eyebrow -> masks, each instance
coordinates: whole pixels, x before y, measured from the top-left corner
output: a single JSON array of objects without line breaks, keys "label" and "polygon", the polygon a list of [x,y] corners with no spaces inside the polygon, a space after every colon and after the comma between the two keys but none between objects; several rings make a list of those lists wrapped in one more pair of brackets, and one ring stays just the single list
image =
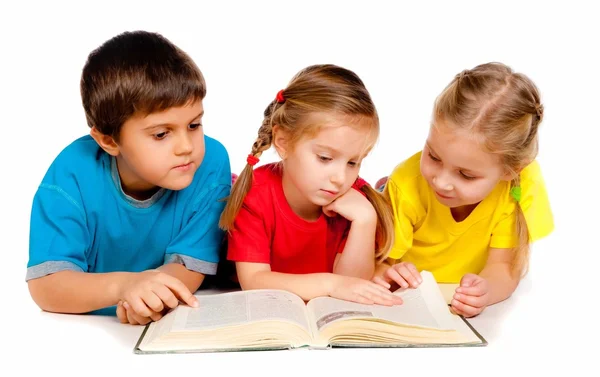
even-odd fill
[{"label": "eyebrow", "polygon": [[[474,175],[481,175],[481,173],[473,170],[471,169],[461,167],[457,167],[457,171],[458,170],[465,172],[471,173]],[[438,153],[435,152],[427,140],[426,143],[426,144],[429,150],[441,160]]]},{"label": "eyebrow", "polygon": [[[155,128],[169,126],[173,124],[167,123],[161,123],[159,124],[153,124],[146,127],[142,130],[147,130]],[[191,123],[192,121],[203,116],[204,114],[204,110],[187,122],[187,124]]]},{"label": "eyebrow", "polygon": [[321,149],[325,149],[335,153],[340,154],[340,151],[332,147],[325,145],[320,144],[316,144],[316,147]]}]

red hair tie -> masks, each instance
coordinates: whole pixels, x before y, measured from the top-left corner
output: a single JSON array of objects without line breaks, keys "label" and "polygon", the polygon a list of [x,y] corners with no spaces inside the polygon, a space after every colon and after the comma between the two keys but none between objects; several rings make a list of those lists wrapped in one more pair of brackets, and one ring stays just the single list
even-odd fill
[{"label": "red hair tie", "polygon": [[366,185],[368,185],[367,181],[359,177],[358,177],[352,186],[354,188],[360,191],[361,191],[362,187],[363,187]]},{"label": "red hair tie", "polygon": [[254,166],[255,164],[259,162],[259,158],[253,155],[254,154],[249,154],[247,157],[247,162],[250,166]]},{"label": "red hair tie", "polygon": [[277,103],[283,103],[285,102],[284,91],[283,89],[277,93],[276,98]]}]

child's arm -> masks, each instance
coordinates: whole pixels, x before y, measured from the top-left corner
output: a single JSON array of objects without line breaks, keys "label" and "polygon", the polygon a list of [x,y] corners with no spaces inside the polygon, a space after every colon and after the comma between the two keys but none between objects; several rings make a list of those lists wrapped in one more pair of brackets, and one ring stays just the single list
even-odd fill
[{"label": "child's arm", "polygon": [[488,306],[504,300],[511,296],[517,287],[520,280],[519,275],[515,276],[511,273],[512,249],[504,249],[490,248],[488,258],[485,266],[479,275],[471,274],[467,274],[461,279],[460,286],[457,288],[451,304],[454,311],[466,317],[472,317],[480,313]]},{"label": "child's arm", "polygon": [[246,262],[235,262],[239,281],[243,290],[260,289],[279,289],[291,292],[299,296],[306,301],[319,296],[329,296],[345,300],[368,304],[392,305],[403,303],[399,296],[394,295],[388,290],[370,281],[358,278],[338,275],[330,273],[292,274],[280,273],[271,271],[270,264]]},{"label": "child's arm", "polygon": [[373,253],[374,249],[373,246],[375,241],[376,221],[376,217],[373,219],[357,219],[352,222],[343,252],[337,255],[333,271],[336,274],[359,277],[365,279],[370,279],[373,274],[375,267],[375,262]]},{"label": "child's arm", "polygon": [[342,253],[337,255],[334,265],[333,273],[341,275],[352,276],[367,279],[371,278],[375,269],[375,259],[374,255],[375,243],[375,237],[377,222],[377,215],[372,205],[361,193],[351,188],[350,190],[323,209],[325,213],[330,215],[334,212],[342,216],[351,222],[350,230]]},{"label": "child's arm", "polygon": [[205,275],[201,273],[187,269],[184,265],[177,263],[168,263],[160,267],[157,269],[174,277],[183,283],[187,287],[190,292],[196,292],[201,285],[205,277]]},{"label": "child's arm", "polygon": [[[121,300],[127,300],[134,308],[141,306],[142,300],[150,305],[153,310],[160,312],[163,308],[163,303],[170,307],[175,307],[178,303],[177,296],[191,306],[196,305],[196,300],[184,283],[165,272],[151,270],[138,273],[123,272],[101,273],[94,273],[66,270],[28,281],[28,285],[32,298],[42,310],[51,312],[68,313],[84,313],[115,305]],[[151,313],[140,308],[140,314],[149,317]]]}]

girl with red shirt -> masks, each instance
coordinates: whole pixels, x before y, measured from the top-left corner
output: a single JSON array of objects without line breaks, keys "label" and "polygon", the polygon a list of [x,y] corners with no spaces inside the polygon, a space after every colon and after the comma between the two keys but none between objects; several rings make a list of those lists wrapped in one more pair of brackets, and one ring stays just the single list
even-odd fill
[{"label": "girl with red shirt", "polygon": [[[235,262],[241,289],[283,289],[294,293],[307,300],[321,295],[368,304],[394,305],[403,302],[387,289],[370,281],[377,264],[386,258],[393,241],[393,217],[385,199],[358,176],[362,160],[370,151],[379,136],[379,122],[376,109],[361,79],[352,71],[333,65],[314,65],[301,70],[265,109],[263,121],[243,171],[236,180],[221,219],[220,226],[228,232],[228,259]],[[281,158],[280,162],[253,168],[261,154],[273,145]]]}]

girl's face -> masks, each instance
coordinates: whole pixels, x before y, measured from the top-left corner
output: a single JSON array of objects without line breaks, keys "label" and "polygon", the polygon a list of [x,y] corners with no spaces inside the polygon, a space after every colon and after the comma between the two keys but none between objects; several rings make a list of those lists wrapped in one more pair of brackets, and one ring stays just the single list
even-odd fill
[{"label": "girl's face", "polygon": [[322,207],[329,204],[349,190],[357,178],[362,160],[372,144],[373,135],[368,124],[348,117],[334,114],[319,114],[311,117],[310,121],[322,125],[316,135],[306,135],[291,145],[286,140],[287,134],[282,130],[275,130],[275,146],[283,161],[283,187],[286,198],[294,212],[306,220],[315,220],[321,215]]},{"label": "girl's face", "polygon": [[448,207],[454,208],[476,204],[486,198],[501,180],[511,180],[511,176],[501,163],[499,157],[483,150],[480,142],[475,135],[438,120],[431,128],[422,153],[420,164],[421,173],[435,193],[436,197],[440,203]]}]

